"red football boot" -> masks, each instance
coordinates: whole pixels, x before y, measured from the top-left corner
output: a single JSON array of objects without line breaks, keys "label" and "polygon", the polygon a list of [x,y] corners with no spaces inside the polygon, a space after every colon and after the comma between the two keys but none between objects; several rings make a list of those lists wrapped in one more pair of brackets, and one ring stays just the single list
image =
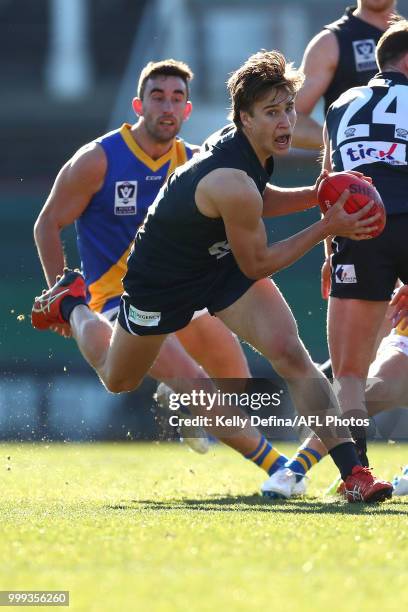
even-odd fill
[{"label": "red football boot", "polygon": [[82,298],[86,304],[86,286],[83,276],[78,272],[65,268],[62,276],[52,288],[43,292],[43,294],[35,299],[32,309],[31,319],[33,327],[40,330],[48,329],[57,324],[67,323],[63,317],[60,309],[62,300],[68,296]]},{"label": "red football boot", "polygon": [[392,497],[393,488],[391,483],[377,479],[372,473],[370,469],[360,466],[355,466],[350,474],[344,481],[344,488],[342,492],[344,496],[350,503],[357,502],[381,502]]},{"label": "red football boot", "polygon": [[345,485],[344,481],[341,481],[337,488],[336,493],[340,496],[345,497],[346,495],[345,489]]}]

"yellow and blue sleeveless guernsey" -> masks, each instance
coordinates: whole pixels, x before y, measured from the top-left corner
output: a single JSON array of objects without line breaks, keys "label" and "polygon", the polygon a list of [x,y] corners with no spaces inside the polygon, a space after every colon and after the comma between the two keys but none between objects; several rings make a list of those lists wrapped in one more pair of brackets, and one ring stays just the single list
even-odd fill
[{"label": "yellow and blue sleeveless guernsey", "polygon": [[119,129],[111,132],[96,140],[104,150],[107,158],[107,170],[104,183],[99,192],[94,195],[85,211],[76,222],[77,240],[84,275],[88,290],[88,302],[91,309],[98,312],[103,312],[118,306],[123,289],[121,281],[126,272],[128,256],[137,230],[143,221],[149,207],[155,199],[161,187],[172,172],[192,157],[195,148],[177,137],[170,151],[155,161],[149,157],[137,144],[132,136],[129,124],[125,124]]}]

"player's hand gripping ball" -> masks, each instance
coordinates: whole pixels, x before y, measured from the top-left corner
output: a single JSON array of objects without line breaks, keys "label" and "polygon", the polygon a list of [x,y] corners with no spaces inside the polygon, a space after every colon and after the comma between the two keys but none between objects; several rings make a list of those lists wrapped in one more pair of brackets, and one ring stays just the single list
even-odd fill
[{"label": "player's hand gripping ball", "polygon": [[378,212],[382,215],[374,223],[378,228],[369,234],[374,238],[380,235],[384,229],[386,222],[386,211],[380,195],[374,186],[363,179],[356,176],[348,172],[330,173],[325,179],[321,181],[318,190],[318,199],[320,207],[323,213],[326,213],[329,207],[337,201],[346,188],[351,193],[344,205],[345,211],[349,213],[355,213],[373,199],[373,205],[368,213],[363,218],[365,219]]}]

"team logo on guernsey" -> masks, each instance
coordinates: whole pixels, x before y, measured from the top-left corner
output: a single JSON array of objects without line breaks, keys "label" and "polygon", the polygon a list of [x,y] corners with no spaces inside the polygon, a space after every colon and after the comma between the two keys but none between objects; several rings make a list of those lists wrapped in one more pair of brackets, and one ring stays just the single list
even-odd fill
[{"label": "team logo on guernsey", "polygon": [[377,65],[375,59],[375,41],[372,39],[364,39],[366,40],[353,41],[353,48],[355,61],[356,71],[361,72],[371,70],[377,70]]},{"label": "team logo on guernsey", "polygon": [[135,215],[137,211],[136,199],[137,195],[137,181],[117,181],[115,184],[115,193],[114,214],[119,216],[124,215]]},{"label": "team logo on guernsey", "polygon": [[353,283],[357,283],[357,279],[355,270],[355,266],[352,264],[345,264],[341,265],[336,265],[335,275],[336,283],[347,284]]},{"label": "team logo on guernsey", "polygon": [[406,144],[381,141],[361,141],[342,145],[339,149],[344,169],[350,170],[363,164],[367,164],[377,162],[383,162],[395,166],[407,165],[407,159]]},{"label": "team logo on guernsey", "polygon": [[161,312],[145,311],[138,309],[130,304],[128,314],[128,320],[140,326],[149,327],[157,326],[159,324],[161,317]]}]

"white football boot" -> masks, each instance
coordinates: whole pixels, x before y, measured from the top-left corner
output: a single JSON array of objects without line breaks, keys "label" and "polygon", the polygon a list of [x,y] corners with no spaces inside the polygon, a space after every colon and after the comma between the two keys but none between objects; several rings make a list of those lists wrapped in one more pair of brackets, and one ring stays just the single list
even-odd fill
[{"label": "white football boot", "polygon": [[393,495],[398,496],[404,496],[408,495],[408,464],[403,470],[401,475],[396,475],[393,480],[392,485],[393,483]]},{"label": "white football boot", "polygon": [[274,499],[287,499],[294,497],[301,496],[305,494],[307,487],[305,475],[299,482],[297,482],[295,473],[288,468],[281,468],[271,475],[262,485],[261,490],[262,495]]},{"label": "white football boot", "polygon": [[176,410],[170,410],[169,405],[169,395],[174,392],[169,386],[164,383],[160,383],[157,388],[156,392],[153,397],[159,407],[170,414],[175,415],[179,418],[179,426],[180,440],[185,443],[194,451],[200,454],[204,454],[208,452],[209,448],[209,440],[206,432],[203,427],[184,424],[183,420],[187,418],[191,419],[193,415],[188,411],[185,412],[179,408]]}]

